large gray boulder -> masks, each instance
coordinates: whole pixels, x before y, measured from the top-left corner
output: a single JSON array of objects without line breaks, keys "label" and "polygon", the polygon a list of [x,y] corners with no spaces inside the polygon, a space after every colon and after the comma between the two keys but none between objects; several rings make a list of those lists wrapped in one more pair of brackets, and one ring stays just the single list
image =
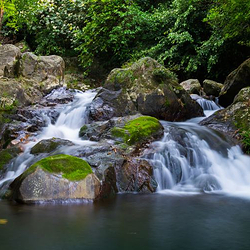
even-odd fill
[{"label": "large gray boulder", "polygon": [[99,180],[85,161],[79,158],[67,155],[55,155],[43,159],[34,164],[20,176],[11,184],[12,192],[12,198],[17,201],[25,203],[30,203],[54,201],[73,199],[83,199],[94,200],[98,198],[100,192],[101,184]]},{"label": "large gray boulder", "polygon": [[17,63],[21,55],[21,53],[20,49],[15,46],[11,44],[6,44],[1,46],[0,47],[0,77],[3,76],[10,77],[14,77],[17,69]]},{"label": "large gray boulder", "polygon": [[224,107],[226,107],[233,103],[234,97],[238,94],[241,89],[250,86],[250,58],[245,61],[236,69],[228,75],[224,83],[224,87],[222,89],[220,93],[219,100],[220,105]]},{"label": "large gray boulder", "polygon": [[54,55],[48,56],[37,56],[31,52],[27,52],[22,55],[19,64],[18,74],[26,79],[28,79],[39,85],[43,92],[47,93],[53,89],[62,86],[64,77],[65,65],[64,60],[59,56]]},{"label": "large gray boulder", "polygon": [[[111,71],[104,86],[105,91],[101,93],[105,97],[103,97],[98,94],[98,100],[99,106],[91,104],[90,120],[98,121],[113,118],[111,117],[118,116],[129,115],[137,111],[144,115],[153,116],[157,118],[172,121],[179,121],[198,116],[202,116],[203,112],[200,106],[196,102],[191,99],[189,95],[177,81],[176,77],[168,70],[152,58],[147,57],[141,59],[130,66],[130,67],[122,69],[115,69]],[[93,117],[93,113],[105,114],[105,116],[99,116]],[[96,97],[93,102],[97,102]],[[133,107],[132,109],[128,107]]]},{"label": "large gray boulder", "polygon": [[201,85],[198,79],[188,79],[188,80],[181,82],[180,85],[190,94],[200,94],[201,89]]}]

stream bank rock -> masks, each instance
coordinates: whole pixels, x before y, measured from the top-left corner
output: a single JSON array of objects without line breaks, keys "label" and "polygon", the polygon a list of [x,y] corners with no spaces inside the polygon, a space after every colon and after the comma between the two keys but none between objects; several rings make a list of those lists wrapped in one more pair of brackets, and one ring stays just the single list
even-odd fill
[{"label": "stream bank rock", "polygon": [[215,97],[218,97],[220,93],[222,88],[223,88],[223,84],[217,82],[212,80],[206,79],[203,82],[203,90],[207,96],[211,96],[211,95]]},{"label": "stream bank rock", "polygon": [[176,77],[171,72],[151,58],[147,57],[141,59],[130,66],[130,67],[122,69],[115,69],[111,71],[102,90],[96,96],[89,108],[89,122],[106,120],[116,116],[133,115],[136,111],[142,114],[152,116],[161,119],[172,121],[182,121],[194,117],[203,115],[203,112],[200,106],[194,101],[190,97],[180,84],[178,84]]},{"label": "stream bank rock", "polygon": [[180,83],[180,84],[188,93],[189,94],[198,94],[199,96],[201,89],[201,85],[198,79],[189,79],[187,80]]},{"label": "stream bank rock", "polygon": [[249,110],[250,102],[250,87],[248,87],[240,90],[240,91],[234,99],[232,104],[226,108],[218,111],[211,116],[203,120],[200,124],[206,126],[224,133],[228,136],[233,140],[240,143],[243,147],[244,151],[250,153],[250,129],[249,131],[250,125],[250,108]]},{"label": "stream bank rock", "polygon": [[219,102],[221,106],[226,107],[233,103],[234,97],[238,94],[241,89],[250,86],[250,80],[249,82],[250,76],[250,58],[245,61],[236,69],[229,74],[226,79],[224,83],[224,87],[222,89],[219,98]]},{"label": "stream bank rock", "polygon": [[24,203],[29,203],[44,202],[65,200],[72,199],[80,199],[95,200],[98,196],[100,192],[101,183],[94,173],[87,162],[79,158],[67,155],[56,155],[54,156],[50,156],[43,159],[34,164],[28,169],[11,184],[12,194],[12,198],[17,201]]},{"label": "stream bank rock", "polygon": [[1,46],[0,47],[0,77],[4,76],[7,77],[15,77],[15,76],[17,72],[17,68],[18,64],[17,63],[21,56],[21,52],[19,48],[11,44],[6,44]]}]

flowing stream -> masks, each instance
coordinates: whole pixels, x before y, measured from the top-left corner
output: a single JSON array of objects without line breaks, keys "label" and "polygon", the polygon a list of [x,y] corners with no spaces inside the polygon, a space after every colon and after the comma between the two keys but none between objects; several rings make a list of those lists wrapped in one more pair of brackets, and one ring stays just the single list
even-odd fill
[{"label": "flowing stream", "polygon": [[[46,122],[47,126],[43,129],[41,133],[33,139],[31,137],[31,142],[25,145],[24,153],[17,157],[10,165],[5,175],[0,181],[0,191],[4,192],[9,183],[24,172],[30,165],[39,160],[43,156],[35,156],[30,153],[31,148],[37,143],[43,139],[58,138],[65,139],[70,141],[77,145],[90,145],[94,143],[87,140],[81,140],[78,134],[81,127],[85,124],[86,120],[86,115],[85,113],[87,105],[90,104],[96,94],[96,91],[87,91],[83,93],[79,91],[74,94],[74,102],[64,105],[58,107],[60,114],[55,124],[53,124],[50,118],[44,114],[43,118]],[[60,88],[57,93],[54,94],[60,95]]]},{"label": "flowing stream", "polygon": [[[201,191],[212,192],[219,191],[230,194],[250,197],[250,157],[243,154],[239,146],[234,146],[218,133],[208,128],[196,124],[204,118],[195,118],[185,122],[174,123],[162,121],[165,130],[164,137],[159,141],[153,142],[150,148],[146,153],[146,158],[155,166],[154,173],[158,186],[158,192],[164,193],[175,192],[180,192],[188,194],[196,193]],[[217,110],[222,108],[212,101],[200,98],[196,101],[203,107],[205,115],[210,115]]]}]

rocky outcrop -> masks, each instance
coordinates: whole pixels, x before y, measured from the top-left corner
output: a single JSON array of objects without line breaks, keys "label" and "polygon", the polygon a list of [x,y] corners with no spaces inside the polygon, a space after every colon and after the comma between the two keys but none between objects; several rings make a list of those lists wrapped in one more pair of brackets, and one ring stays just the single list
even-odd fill
[{"label": "rocky outcrop", "polygon": [[201,89],[201,85],[198,79],[189,79],[187,80],[180,83],[180,84],[188,93],[189,94],[200,94]]},{"label": "rocky outcrop", "polygon": [[222,132],[223,132],[233,140],[241,143],[245,152],[250,150],[249,146],[250,132],[249,134],[250,120],[250,111],[249,107],[250,103],[249,104],[250,96],[250,87],[242,89],[235,98],[232,104],[226,108],[222,110],[217,111],[216,113],[202,121],[201,124]]},{"label": "rocky outcrop", "polygon": [[212,96],[210,95],[217,97],[218,97],[220,93],[223,86],[223,84],[216,82],[215,81],[206,79],[206,80],[203,81],[203,90],[207,96]]},{"label": "rocky outcrop", "polygon": [[11,184],[12,194],[13,199],[25,203],[45,202],[72,199],[83,199],[94,200],[99,196],[101,184],[99,180],[85,161],[78,158],[66,155],[57,155],[48,157],[41,160],[34,164]]},{"label": "rocky outcrop", "polygon": [[112,70],[108,77],[104,86],[105,89],[100,92],[94,100],[90,107],[89,117],[91,122],[94,121],[106,120],[116,116],[121,116],[134,114],[137,110],[140,114],[152,116],[161,119],[172,121],[179,121],[198,116],[202,116],[203,112],[200,106],[194,101],[190,97],[186,91],[178,83],[173,73],[169,71],[157,62],[151,58],[147,57],[148,58],[143,58],[133,64],[129,67],[124,69],[116,69]]},{"label": "rocky outcrop", "polygon": [[37,83],[41,89],[43,93],[47,93],[61,85],[64,78],[65,63],[61,57],[53,55],[49,56],[37,56],[30,52],[25,52],[22,56],[19,62],[18,74],[28,80],[33,82],[35,86]]},{"label": "rocky outcrop", "polygon": [[221,106],[226,107],[231,104],[233,103],[234,97],[238,94],[241,89],[250,86],[250,59],[245,60],[240,66],[228,75],[224,83],[224,86],[221,91],[219,98],[219,102]]},{"label": "rocky outcrop", "polygon": [[6,44],[1,46],[0,47],[0,77],[2,76],[11,77],[15,77],[17,70],[17,63],[21,55],[21,53],[20,49],[15,46],[11,44]]},{"label": "rocky outcrop", "polygon": [[98,122],[87,124],[81,129],[80,134],[84,138],[100,141],[98,145],[87,149],[82,149],[81,153],[75,155],[85,158],[92,167],[96,168],[95,172],[102,182],[103,186],[112,191],[112,193],[118,192],[153,192],[156,190],[157,186],[153,176],[152,166],[144,160],[140,159],[141,154],[150,142],[159,139],[163,136],[163,127],[156,118],[145,116],[136,115],[132,116],[113,118],[108,121]]}]

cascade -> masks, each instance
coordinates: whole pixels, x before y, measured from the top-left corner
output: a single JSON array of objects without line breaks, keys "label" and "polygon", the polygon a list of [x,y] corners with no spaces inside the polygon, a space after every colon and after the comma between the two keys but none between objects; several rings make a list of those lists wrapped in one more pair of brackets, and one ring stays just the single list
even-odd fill
[{"label": "cascade", "polygon": [[79,92],[74,93],[74,101],[59,108],[60,114],[55,124],[52,123],[50,118],[44,114],[43,117],[47,124],[38,136],[24,146],[24,152],[10,163],[10,166],[8,166],[8,170],[5,175],[0,181],[0,189],[5,190],[9,183],[23,173],[30,165],[39,160],[40,160],[41,156],[35,156],[30,153],[31,148],[37,143],[43,139],[58,138],[65,139],[69,140],[73,142],[77,145],[82,145],[93,144],[93,142],[88,141],[80,139],[78,134],[81,127],[85,124],[86,120],[86,115],[85,113],[87,105],[90,104],[97,92],[92,91],[88,91],[84,92],[77,91]]},{"label": "cascade", "polygon": [[[243,195],[250,193],[250,157],[243,154],[239,146],[234,146],[218,133],[208,128],[200,126],[196,123],[205,118],[197,118],[184,122],[174,123],[162,121],[165,130],[163,138],[159,141],[153,142],[149,149],[145,153],[145,157],[154,165],[154,173],[158,186],[158,192],[186,192],[190,193],[203,191],[210,192],[219,191]],[[211,101],[199,98],[197,101],[204,109],[204,113],[207,114],[212,111],[214,112],[221,108]]]}]

